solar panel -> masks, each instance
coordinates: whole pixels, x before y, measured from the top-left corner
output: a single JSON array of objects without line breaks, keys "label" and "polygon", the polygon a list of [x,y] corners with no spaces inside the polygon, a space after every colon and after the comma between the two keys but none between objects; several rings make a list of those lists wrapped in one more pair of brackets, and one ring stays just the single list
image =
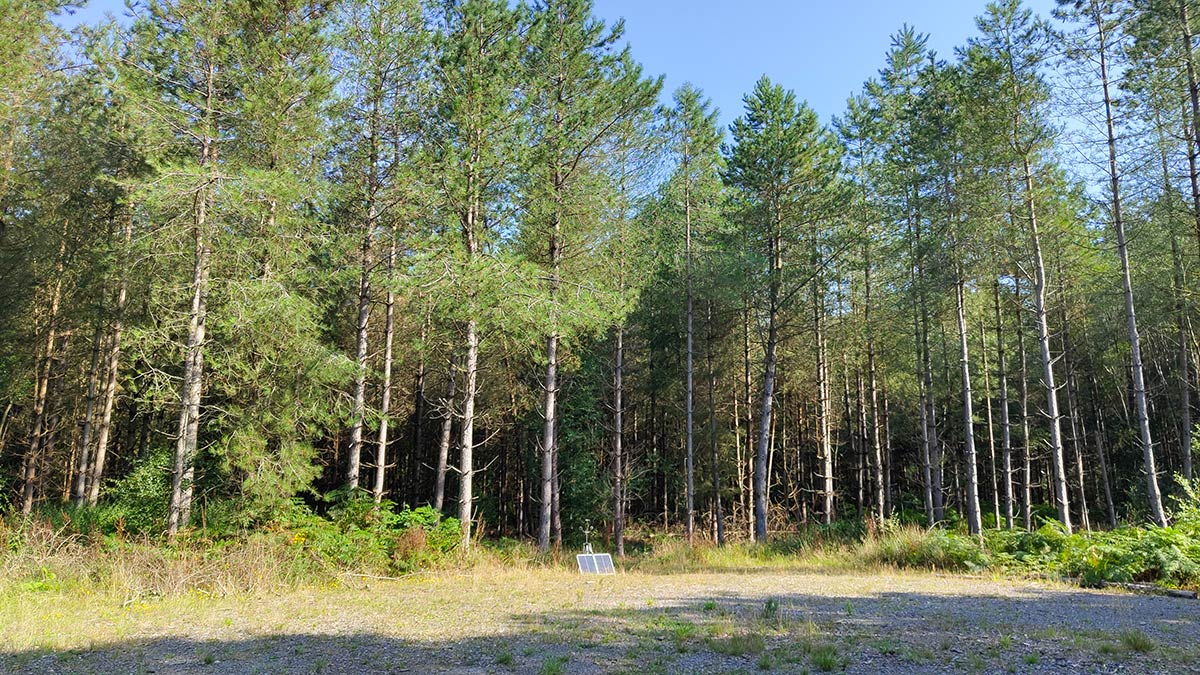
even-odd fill
[{"label": "solar panel", "polygon": [[581,574],[611,575],[615,573],[615,568],[610,554],[605,553],[603,554],[577,554],[577,561]]}]

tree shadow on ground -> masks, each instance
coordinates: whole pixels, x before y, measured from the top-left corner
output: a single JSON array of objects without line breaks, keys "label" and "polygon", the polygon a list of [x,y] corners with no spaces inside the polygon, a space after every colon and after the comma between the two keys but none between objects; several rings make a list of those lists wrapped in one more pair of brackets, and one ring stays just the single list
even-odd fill
[{"label": "tree shadow on ground", "polygon": [[[419,640],[403,638],[406,616],[390,616],[375,630],[345,630],[334,624],[281,628],[278,634],[229,639],[166,637],[127,640],[76,651],[0,652],[0,672],[19,674],[102,674],[214,675],[296,673],[323,675],[425,673],[564,675],[600,673],[650,675],[673,673],[1024,673],[1028,674],[1127,673],[1200,673],[1200,603],[1178,599],[1031,587],[994,593],[947,595],[890,591],[831,597],[820,590],[771,594],[729,592],[660,598],[640,607],[598,607],[581,600],[577,607],[534,614],[511,612],[503,624],[465,639]],[[470,633],[472,616],[460,618]],[[212,627],[196,626],[201,636]]]}]

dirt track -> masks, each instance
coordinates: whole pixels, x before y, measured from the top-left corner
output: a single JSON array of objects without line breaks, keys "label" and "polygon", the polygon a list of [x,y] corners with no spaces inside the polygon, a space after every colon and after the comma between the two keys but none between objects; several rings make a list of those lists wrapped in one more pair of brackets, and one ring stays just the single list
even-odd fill
[{"label": "dirt track", "polygon": [[1083,590],[1035,583],[912,574],[863,575],[766,572],[655,575],[634,573],[589,580],[563,571],[482,570],[385,582],[350,578],[340,587],[261,598],[182,598],[127,604],[99,599],[62,611],[63,598],[37,597],[0,627],[0,673],[152,673],[178,675],[262,673],[566,673],[799,673],[808,672],[887,673],[1200,673],[1200,601]]}]

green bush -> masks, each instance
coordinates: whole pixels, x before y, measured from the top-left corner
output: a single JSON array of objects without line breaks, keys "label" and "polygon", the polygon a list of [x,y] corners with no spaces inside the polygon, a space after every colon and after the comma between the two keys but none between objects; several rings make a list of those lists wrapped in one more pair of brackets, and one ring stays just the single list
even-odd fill
[{"label": "green bush", "polygon": [[403,573],[434,564],[457,548],[461,534],[460,522],[452,518],[442,518],[430,507],[396,509],[392,502],[384,501],[378,505],[365,494],[356,493],[337,504],[327,520],[300,507],[292,514],[286,526],[293,531],[293,542],[308,548],[333,567],[381,572]]},{"label": "green bush", "polygon": [[1142,582],[1178,586],[1195,586],[1200,584],[1200,545],[1196,538],[1196,530],[1185,508],[1176,511],[1176,523],[1166,528],[1128,526],[1109,531],[1079,532],[1068,535],[1062,525],[1050,520],[1033,532],[998,530],[988,531],[985,537],[996,566],[1014,572],[1070,577],[1090,586],[1097,586],[1105,582]]},{"label": "green bush", "polygon": [[159,449],[137,465],[128,475],[110,485],[104,492],[106,500],[102,505],[93,509],[80,509],[75,511],[83,526],[89,526],[108,534],[127,533],[157,535],[166,530],[171,487],[170,478],[173,459],[170,449]]}]

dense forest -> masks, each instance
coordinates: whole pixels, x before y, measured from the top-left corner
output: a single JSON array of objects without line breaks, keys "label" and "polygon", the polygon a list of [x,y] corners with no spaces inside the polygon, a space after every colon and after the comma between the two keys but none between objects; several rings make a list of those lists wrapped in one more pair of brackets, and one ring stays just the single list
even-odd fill
[{"label": "dense forest", "polygon": [[727,130],[699,86],[686,85],[667,98],[624,41],[622,22],[604,23],[583,0],[149,0],[132,4],[130,20],[63,31],[54,20],[76,1],[18,0],[0,10],[0,510],[13,519],[57,509],[109,509],[118,529],[171,537],[198,527],[245,531],[349,501],[430,507],[460,523],[463,548],[479,537],[527,538],[546,551],[597,527],[624,554],[626,527],[664,528],[693,539],[762,541],[812,522],[896,520],[945,527],[1106,529],[1125,523],[1167,525],[1170,501],[1192,477],[1200,246],[1200,85],[1196,46],[1200,9],[1192,0],[1059,0],[1054,17],[1037,17],[1017,0],[998,0],[982,10],[975,35],[951,55],[933,53],[919,30],[903,26],[881,50],[880,68],[827,127],[800,96],[762,77]]}]

